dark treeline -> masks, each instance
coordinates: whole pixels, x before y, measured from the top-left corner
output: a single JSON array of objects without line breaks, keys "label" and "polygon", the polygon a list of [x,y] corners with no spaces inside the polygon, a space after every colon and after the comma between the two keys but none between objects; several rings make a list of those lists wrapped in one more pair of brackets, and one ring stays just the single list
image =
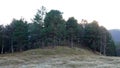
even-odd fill
[{"label": "dark treeline", "polygon": [[11,23],[11,24],[5,26],[1,25],[0,28],[0,50],[1,54],[6,53],[10,53],[27,50],[30,49],[40,48],[49,47],[62,46],[77,47],[82,46],[87,47],[93,50],[93,51],[97,51],[101,53],[99,54],[114,56],[116,55],[115,49],[115,45],[112,39],[110,34],[107,30],[107,29],[102,26],[99,26],[97,21],[92,21],[94,22],[89,23],[85,20],[82,20],[81,23],[78,23],[76,19],[73,17],[71,17],[66,21],[63,19],[62,14],[60,11],[56,10],[52,10],[48,12],[46,12],[45,7],[42,7],[36,14],[32,20],[32,23],[29,23],[23,19],[18,20],[14,19],[13,20]]}]

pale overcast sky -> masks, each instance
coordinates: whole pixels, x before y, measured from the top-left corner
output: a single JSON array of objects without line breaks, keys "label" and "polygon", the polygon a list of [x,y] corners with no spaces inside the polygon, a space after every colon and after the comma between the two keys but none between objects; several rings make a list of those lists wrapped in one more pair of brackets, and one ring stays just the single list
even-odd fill
[{"label": "pale overcast sky", "polygon": [[108,29],[120,29],[120,0],[0,0],[0,25],[3,24],[7,24],[11,23],[11,22],[13,18],[20,19],[22,17],[26,19],[26,20],[30,22],[30,18],[31,20],[37,11],[37,9],[39,9],[42,5],[46,7],[48,11],[52,9],[56,9],[59,10],[64,13],[63,16],[67,21],[68,17],[74,16],[80,23],[81,19],[85,19],[89,21],[87,22],[92,22],[90,21],[95,20],[99,22],[99,24],[104,26]]}]

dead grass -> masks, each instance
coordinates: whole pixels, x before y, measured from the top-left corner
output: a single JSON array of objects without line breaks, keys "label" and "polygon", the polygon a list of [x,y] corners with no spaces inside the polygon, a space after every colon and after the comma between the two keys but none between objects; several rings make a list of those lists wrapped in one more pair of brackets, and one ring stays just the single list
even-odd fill
[{"label": "dead grass", "polygon": [[86,49],[74,47],[75,48],[71,48],[63,46],[57,46],[57,47],[49,49],[35,49],[23,52],[22,54],[25,55],[86,55],[84,54],[89,55],[93,54],[94,53]]},{"label": "dead grass", "polygon": [[119,62],[120,64],[120,58],[118,57],[109,57],[97,55],[95,54],[91,51],[87,49],[83,48],[75,48],[77,47],[71,48],[63,46],[59,46],[54,48],[37,49],[29,50],[24,52],[18,53],[8,54],[0,55],[0,68],[120,68]]}]

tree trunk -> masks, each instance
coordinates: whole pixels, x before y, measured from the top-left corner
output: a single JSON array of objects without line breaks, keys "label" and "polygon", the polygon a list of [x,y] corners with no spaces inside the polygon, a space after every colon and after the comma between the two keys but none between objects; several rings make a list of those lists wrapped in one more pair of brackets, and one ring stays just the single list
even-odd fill
[{"label": "tree trunk", "polygon": [[22,52],[22,47],[20,47],[20,52]]},{"label": "tree trunk", "polygon": [[73,48],[73,38],[71,38],[71,48]]},{"label": "tree trunk", "polygon": [[60,41],[61,43],[60,37],[58,40],[58,46],[62,45],[61,44]]},{"label": "tree trunk", "polygon": [[[23,45],[23,44],[18,45],[20,46],[19,50],[20,48],[20,52],[24,51],[22,49]],[[21,45],[22,45],[22,46],[21,46]]]},{"label": "tree trunk", "polygon": [[46,47],[44,46],[44,42],[42,40],[42,48]]},{"label": "tree trunk", "polygon": [[100,56],[102,53],[102,39],[100,42]]},{"label": "tree trunk", "polygon": [[107,44],[106,40],[106,36],[105,34],[104,41],[104,50],[103,54],[106,55],[106,42]]},{"label": "tree trunk", "polygon": [[13,45],[13,41],[11,39],[11,51],[13,54],[14,50]]},{"label": "tree trunk", "polygon": [[104,50],[103,54],[106,55],[106,45],[104,45]]},{"label": "tree trunk", "polygon": [[4,41],[2,39],[2,45],[1,54],[3,54],[4,48]]},{"label": "tree trunk", "polygon": [[55,43],[55,35],[53,38],[53,48],[54,48],[56,44]]},{"label": "tree trunk", "polygon": [[1,54],[3,54],[4,49],[4,45],[2,45]]},{"label": "tree trunk", "polygon": [[80,42],[79,37],[77,40],[77,43],[79,46]]}]

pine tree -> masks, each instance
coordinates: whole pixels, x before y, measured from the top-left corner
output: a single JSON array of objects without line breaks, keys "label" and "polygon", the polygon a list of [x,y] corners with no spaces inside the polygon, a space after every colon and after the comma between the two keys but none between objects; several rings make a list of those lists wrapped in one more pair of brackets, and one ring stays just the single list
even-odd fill
[{"label": "pine tree", "polygon": [[14,19],[11,24],[13,27],[13,31],[14,29],[13,34],[13,39],[15,47],[17,51],[22,51],[26,48],[24,47],[27,47],[28,39],[28,29],[27,22],[22,19],[18,20],[16,20]]},{"label": "pine tree", "polygon": [[[62,13],[60,11],[56,10],[51,10],[51,11],[47,13],[44,21],[45,24],[45,28],[44,26],[46,33],[46,38],[47,36],[46,41],[47,39],[48,44],[54,46],[55,46],[58,38],[57,39],[57,34],[59,25],[63,23]],[[51,43],[53,44],[49,44],[49,43]]]},{"label": "pine tree", "polygon": [[70,41],[70,47],[73,47],[74,46],[74,42],[77,38],[77,34],[78,26],[77,20],[73,17],[71,17],[71,19],[70,17],[66,23],[66,27],[67,37],[68,41]]}]

